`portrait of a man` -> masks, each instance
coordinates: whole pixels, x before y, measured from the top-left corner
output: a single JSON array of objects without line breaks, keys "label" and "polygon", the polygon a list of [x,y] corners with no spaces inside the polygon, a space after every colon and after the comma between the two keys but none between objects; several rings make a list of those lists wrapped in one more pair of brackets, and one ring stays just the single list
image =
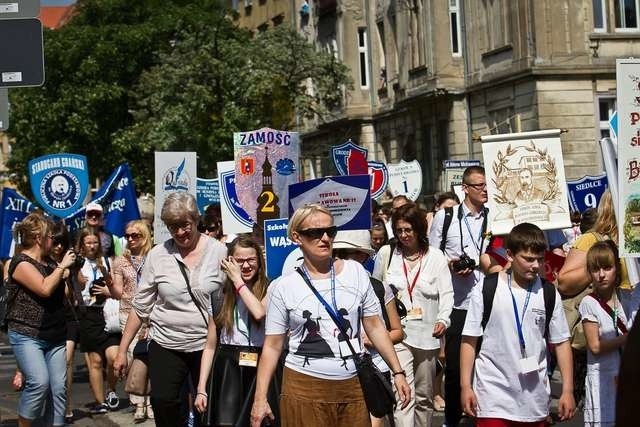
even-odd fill
[{"label": "portrait of a man", "polygon": [[52,178],[51,183],[51,191],[55,198],[61,199],[66,197],[69,192],[69,184],[66,178],[61,175],[59,175]]},{"label": "portrait of a man", "polygon": [[529,203],[540,202],[543,200],[544,192],[534,186],[533,179],[533,173],[531,169],[527,167],[523,167],[518,173],[519,185],[519,189],[515,196],[515,200],[514,201],[516,205],[520,205]]}]

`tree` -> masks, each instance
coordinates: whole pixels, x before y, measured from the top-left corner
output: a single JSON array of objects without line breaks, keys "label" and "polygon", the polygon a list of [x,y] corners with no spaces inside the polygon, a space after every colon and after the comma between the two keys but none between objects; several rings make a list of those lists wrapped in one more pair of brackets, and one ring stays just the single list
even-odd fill
[{"label": "tree", "polygon": [[[47,153],[70,152],[87,155],[92,177],[105,177],[120,162],[129,161],[139,190],[153,191],[153,151],[197,151],[199,158],[199,177],[212,176],[216,161],[232,158],[232,132],[266,126],[290,129],[296,112],[305,116],[322,115],[341,100],[343,86],[350,85],[346,67],[335,60],[331,55],[317,51],[292,30],[282,27],[254,38],[248,31],[235,28],[227,17],[224,8],[214,1],[124,0],[80,0],[77,13],[68,25],[59,30],[45,32],[46,81],[44,87],[12,90],[10,94],[12,103],[10,137],[15,138],[8,166],[10,171],[24,177],[25,166],[30,159]],[[25,195],[30,193],[25,180],[20,186]]]}]

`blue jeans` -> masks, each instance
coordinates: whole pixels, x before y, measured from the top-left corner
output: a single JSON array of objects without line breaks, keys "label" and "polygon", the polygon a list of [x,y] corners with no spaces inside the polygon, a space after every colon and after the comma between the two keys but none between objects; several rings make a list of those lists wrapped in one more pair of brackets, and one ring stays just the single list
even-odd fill
[{"label": "blue jeans", "polygon": [[48,397],[51,398],[53,413],[48,412],[44,414],[46,425],[64,426],[64,420],[66,397],[66,355],[65,342],[53,343],[40,339],[28,336],[9,329],[8,337],[19,367],[23,374],[24,380],[24,388],[21,394],[18,406],[18,415],[24,419],[33,420],[41,417]]}]

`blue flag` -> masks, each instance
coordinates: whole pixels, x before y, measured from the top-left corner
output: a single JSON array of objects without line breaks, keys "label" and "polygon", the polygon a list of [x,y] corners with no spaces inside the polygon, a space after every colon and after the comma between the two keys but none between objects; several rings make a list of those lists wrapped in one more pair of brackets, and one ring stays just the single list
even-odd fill
[{"label": "blue flag", "polygon": [[[115,236],[123,236],[126,224],[130,221],[140,219],[140,215],[138,207],[135,188],[130,170],[127,163],[123,163],[114,170],[103,185],[95,195],[92,201],[101,205],[104,210],[104,229]],[[64,219],[65,223],[71,231],[81,228],[84,224],[85,218],[85,209],[84,207]]]},{"label": "blue flag", "polygon": [[0,236],[0,258],[5,259],[12,256],[14,247],[12,230],[15,224],[25,218],[30,212],[34,210],[36,206],[18,193],[14,189],[8,188],[4,188],[2,192],[2,208],[0,212],[0,222],[2,229]]}]

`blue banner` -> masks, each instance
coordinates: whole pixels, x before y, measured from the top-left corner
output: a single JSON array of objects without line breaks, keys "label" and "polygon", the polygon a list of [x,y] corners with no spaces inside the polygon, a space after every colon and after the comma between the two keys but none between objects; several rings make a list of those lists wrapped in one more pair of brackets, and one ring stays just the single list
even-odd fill
[{"label": "blue banner", "polygon": [[219,179],[209,179],[197,178],[196,193],[197,202],[198,206],[200,212],[203,213],[207,206],[212,205],[220,205],[219,184]]},{"label": "blue banner", "polygon": [[0,258],[5,259],[12,256],[14,251],[13,236],[12,232],[15,224],[25,218],[30,212],[34,210],[36,206],[28,200],[19,194],[14,189],[4,188],[2,192],[2,208],[0,212],[0,223],[2,226],[0,237]]},{"label": "blue banner", "polygon": [[267,277],[272,280],[293,269],[302,263],[302,253],[298,246],[289,240],[287,234],[288,218],[284,219],[265,220],[264,233],[265,250],[267,273]]},{"label": "blue banner", "polygon": [[29,161],[28,168],[28,174],[33,194],[39,205],[50,215],[61,218],[67,217],[80,208],[89,190],[88,171],[87,160],[85,156],[65,153],[50,155],[45,155]]},{"label": "blue banner", "polygon": [[370,175],[347,175],[310,180],[290,185],[289,190],[289,210],[290,216],[298,208],[310,203],[317,203],[331,211],[334,218],[334,223],[340,230],[356,230],[369,229],[371,225]]},{"label": "blue banner", "polygon": [[[135,188],[130,170],[128,164],[124,163],[119,166],[113,171],[104,184],[95,195],[92,201],[102,205],[104,212],[104,229],[115,236],[123,236],[127,222],[141,218],[138,207]],[[84,226],[85,209],[84,207],[64,219],[66,225],[73,231]]]},{"label": "blue banner", "polygon": [[582,212],[588,208],[597,208],[598,204],[603,193],[608,187],[608,183],[606,173],[598,176],[585,176],[579,180],[567,181],[569,199],[569,203],[572,210]]}]

